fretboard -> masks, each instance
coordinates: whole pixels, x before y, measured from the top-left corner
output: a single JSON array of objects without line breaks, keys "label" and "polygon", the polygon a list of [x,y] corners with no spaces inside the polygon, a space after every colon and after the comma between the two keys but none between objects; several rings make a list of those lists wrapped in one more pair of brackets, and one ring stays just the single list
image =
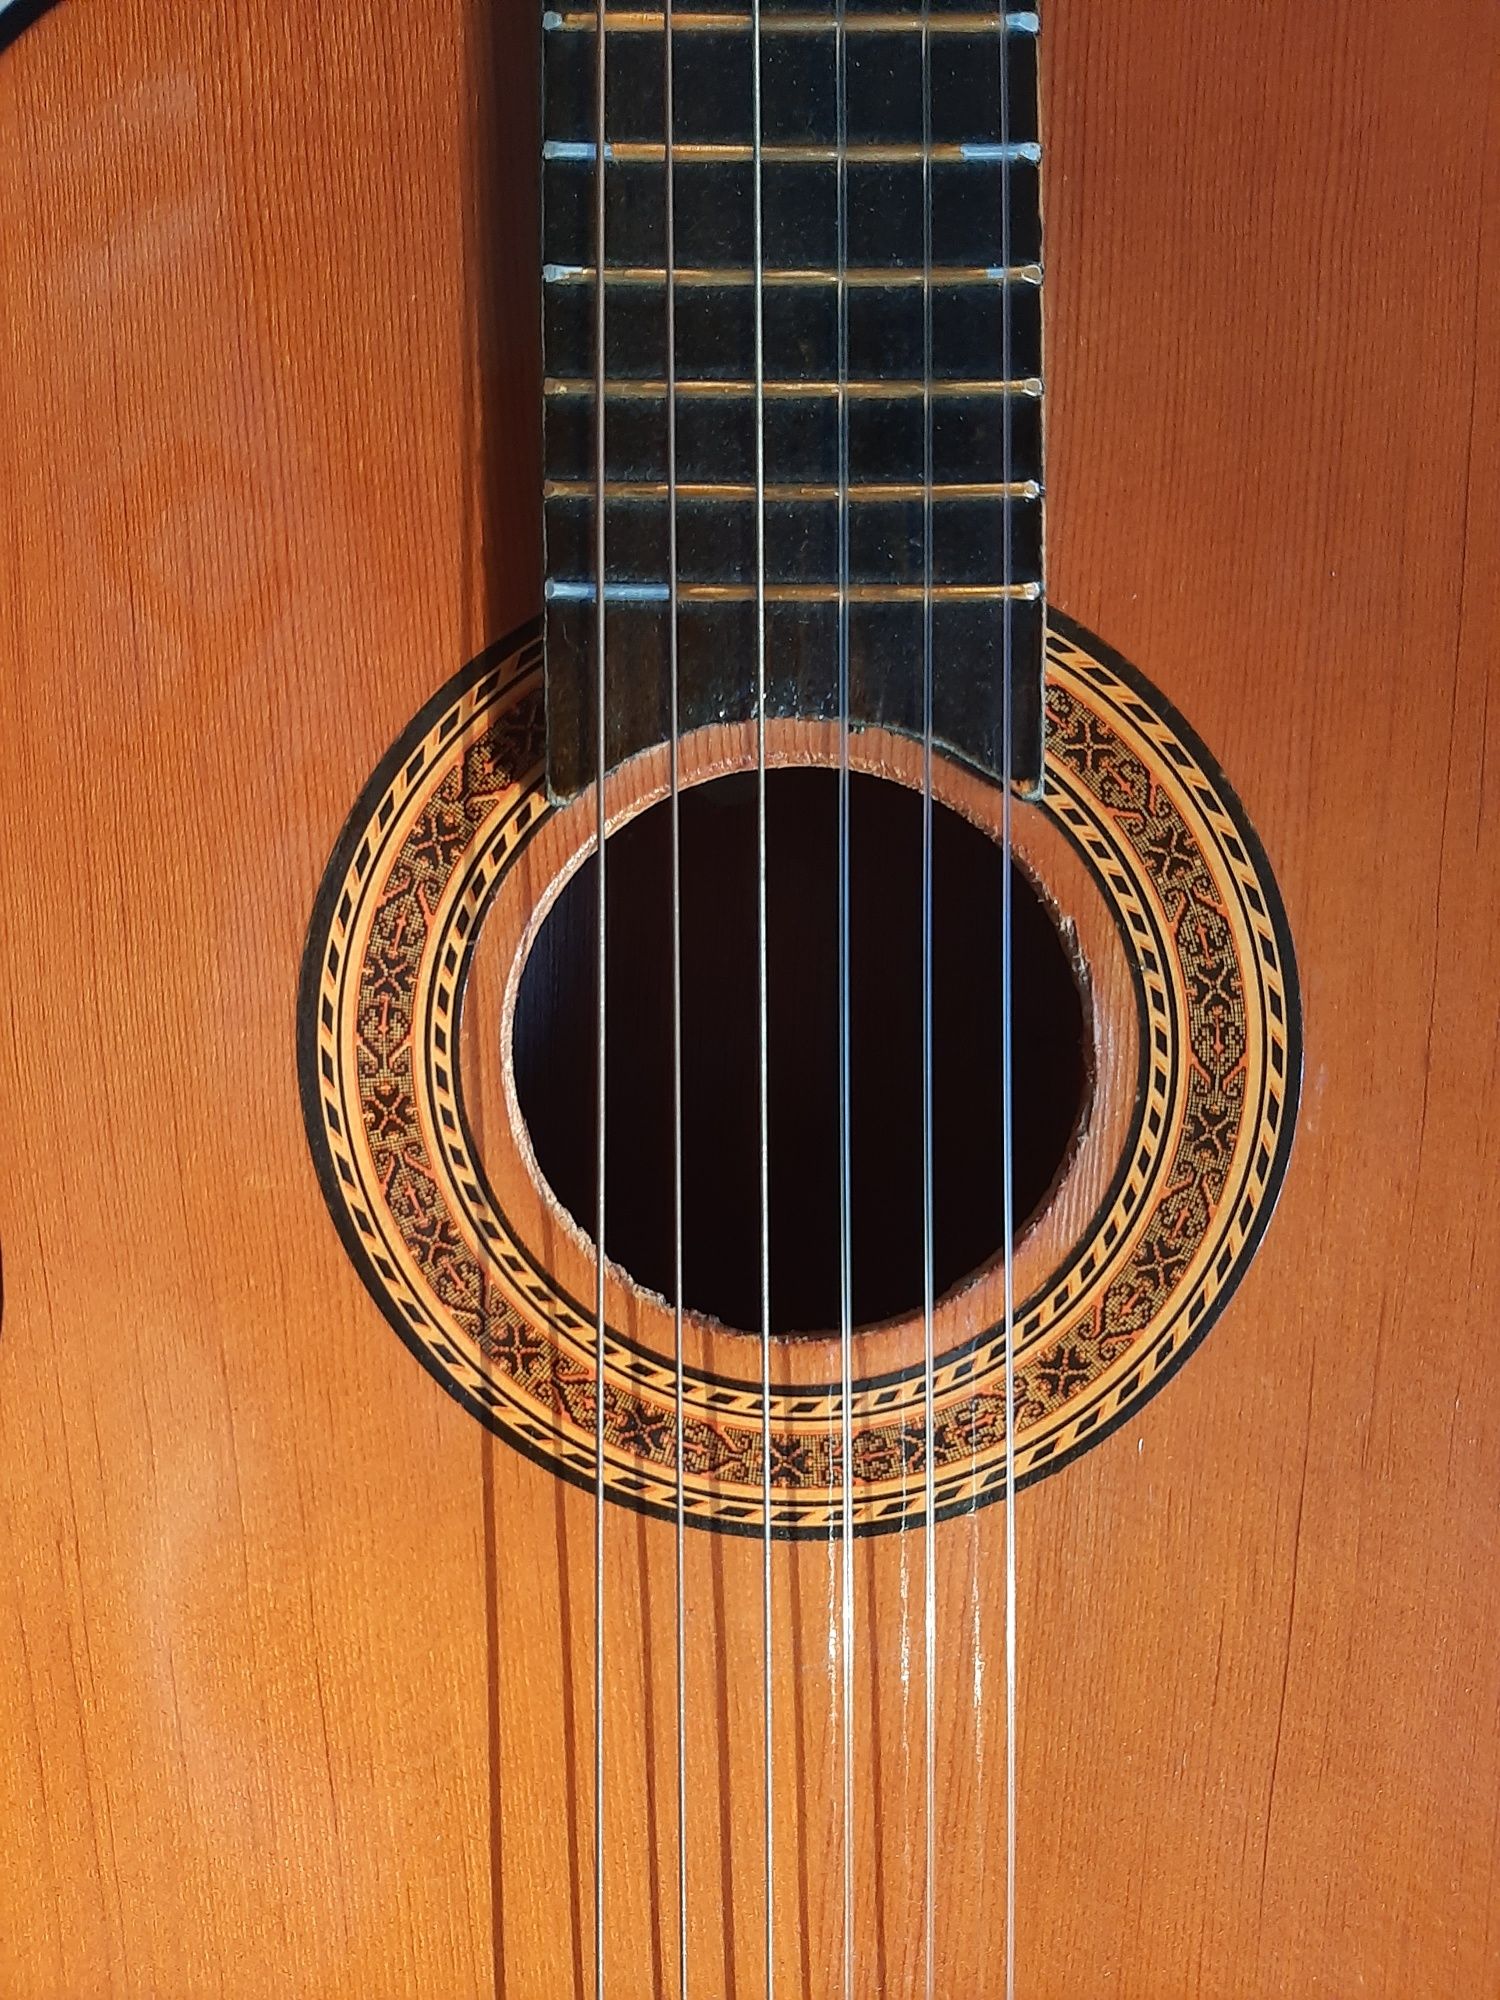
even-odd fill
[{"label": "fretboard", "polygon": [[[571,795],[594,776],[599,571],[597,424],[603,420],[606,761],[610,766],[670,734],[669,636],[676,627],[679,729],[752,714],[762,623],[768,714],[835,715],[915,733],[922,729],[924,660],[931,659],[933,732],[942,745],[989,774],[1002,772],[1004,662],[1009,660],[1012,777],[1030,784],[1041,770],[1043,606],[1040,164],[1036,16],[933,3],[930,8],[762,6],[758,38],[748,8],[672,12],[672,144],[667,148],[665,19],[661,11],[605,11],[605,113],[600,133],[595,12],[544,15],[544,334],[549,764],[554,790]],[[604,152],[604,242],[596,241],[600,143]],[[600,264],[604,281],[602,357],[597,342]],[[675,382],[675,449],[667,406]]]}]

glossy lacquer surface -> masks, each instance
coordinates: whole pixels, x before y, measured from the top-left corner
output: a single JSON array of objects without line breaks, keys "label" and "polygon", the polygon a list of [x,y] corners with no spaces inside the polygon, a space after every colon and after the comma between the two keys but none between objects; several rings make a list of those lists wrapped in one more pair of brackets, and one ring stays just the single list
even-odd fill
[{"label": "glossy lacquer surface", "polygon": [[[64,0],[0,56],[5,325],[0,394],[6,1007],[0,1357],[0,1990],[15,1998],[592,1993],[592,1503],[481,1425],[418,1366],[379,1314],[332,1225],[307,1146],[295,1043],[300,957],[327,857],[372,771],[450,674],[540,611],[536,22],[523,8],[100,7]],[[1190,1361],[1127,1425],[1019,1498],[1018,1993],[1147,1999],[1482,1995],[1500,1980],[1497,1306],[1496,727],[1489,696],[1500,626],[1496,86],[1500,25],[1488,0],[1299,8],[1060,0],[1045,21],[1049,585],[1057,603],[1148,673],[1214,751],[1274,862],[1302,976],[1306,1063],[1298,1137],[1276,1216],[1240,1287]],[[690,1993],[762,1993],[758,1544],[694,1529],[687,1538]],[[615,1506],[607,1519],[609,1993],[676,1994],[677,1904],[671,1525]],[[856,1550],[855,1989],[862,1998],[922,1990],[921,1537],[888,1533]],[[937,1533],[941,1665],[937,1715],[939,1996],[993,1991],[1002,1931],[999,1709],[973,1697],[972,1581],[991,1673],[1000,1655],[1001,1506]],[[816,1542],[776,1549],[777,1992],[817,1998],[841,1990],[841,1746],[826,1634],[838,1565]],[[1114,1078],[1129,1067],[1130,969],[1061,843],[1048,879],[1076,912]],[[508,1159],[493,973],[480,951],[469,1013],[470,1120],[489,1161]],[[1096,1132],[1129,1113],[1102,1084]]]}]

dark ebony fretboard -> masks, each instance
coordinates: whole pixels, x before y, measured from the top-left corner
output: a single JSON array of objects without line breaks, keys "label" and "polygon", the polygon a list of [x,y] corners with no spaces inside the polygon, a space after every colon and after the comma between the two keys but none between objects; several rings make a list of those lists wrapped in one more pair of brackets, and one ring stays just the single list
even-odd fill
[{"label": "dark ebony fretboard", "polygon": [[[762,396],[756,397],[755,45],[748,8],[673,12],[674,353],[668,347],[664,20],[660,11],[606,11],[604,378],[607,754],[610,765],[670,734],[668,620],[677,620],[680,729],[752,714],[757,654],[757,431],[763,456],[766,671],[770,714],[835,715],[842,657],[853,719],[918,732],[929,606],[937,739],[983,770],[999,773],[1004,646],[1012,658],[1013,776],[1030,784],[1040,771],[1042,618],[1041,242],[1035,14],[973,11],[933,0],[925,79],[920,8],[762,6],[760,40]],[[543,16],[548,758],[555,790],[570,795],[595,773],[597,305],[596,15],[589,10]],[[677,593],[670,601],[669,486],[676,484]],[[676,373],[676,479],[670,462],[666,383]]]}]

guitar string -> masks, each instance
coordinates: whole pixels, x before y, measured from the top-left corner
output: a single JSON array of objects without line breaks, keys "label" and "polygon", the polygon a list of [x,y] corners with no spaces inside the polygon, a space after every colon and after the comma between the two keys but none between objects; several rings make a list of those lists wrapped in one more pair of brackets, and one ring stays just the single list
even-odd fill
[{"label": "guitar string", "polygon": [[852,2000],[854,1985],[855,1776],[854,1771],[854,1589],[852,1419],[852,1176],[850,898],[850,490],[848,323],[847,37],[846,0],[838,0],[836,19],[837,363],[838,763],[837,874],[840,1377],[840,1737],[842,1749],[842,1894],[843,2000]]},{"label": "guitar string", "polygon": [[[848,678],[848,296],[846,296],[846,22],[839,0],[838,41],[838,710],[840,710],[840,810],[838,810],[838,1100],[840,1100],[840,1462],[842,1462],[842,1746],[844,1746],[844,1993],[854,1985],[854,1574],[852,1574],[852,1132],[850,1132],[850,684]],[[604,268],[606,268],[606,24],[600,7],[596,33],[596,952],[598,952],[598,1060],[596,1060],[596,1406],[594,1406],[594,1986],[604,2000],[604,1226],[606,1226],[606,400],[604,400]],[[927,1493],[924,1652],[926,1652],[924,1988],[932,1993],[932,1892],[934,1892],[934,1548],[932,1548],[932,220],[930,220],[928,0],[922,25],[922,114],[924,114],[924,788],[922,788],[922,1070],[924,1070],[924,1412]],[[672,796],[672,1006],[674,1006],[674,1340],[676,1340],[676,1708],[678,1708],[678,1977],[686,2000],[686,1606],[684,1606],[684,1468],[682,1468],[682,906],[680,906],[680,770],[678,770],[678,648],[676,648],[676,342],[674,342],[674,244],[672,244],[672,0],[666,0],[666,312],[668,312],[668,564],[670,564],[670,796]],[[756,922],[758,922],[758,1014],[760,1014],[760,1196],[762,1196],[762,1622],[764,1622],[764,1850],[766,1850],[766,1992],[772,1992],[772,1670],[770,1670],[770,1288],[768,1288],[768,1020],[766,1020],[766,648],[764,648],[764,350],[762,350],[762,238],[760,238],[760,8],[754,3],[754,206],[756,206]],[[1006,1996],[1014,2000],[1014,1912],[1016,1912],[1016,1524],[1014,1524],[1014,1164],[1012,1164],[1012,605],[1002,601],[1002,1230],[1004,1230],[1004,1376],[1006,1376]],[[1000,36],[1000,225],[1003,268],[1010,266],[1010,179],[1004,17]],[[1002,380],[1011,380],[1012,302],[1002,289]],[[1008,398],[1002,404],[1002,467],[1009,483],[1013,438]],[[1002,507],[1002,581],[1012,577],[1012,523]]]},{"label": "guitar string", "polygon": [[674,1552],[677,1939],[679,2000],[688,2000],[687,1699],[685,1477],[683,1146],[683,942],[679,736],[681,715],[678,610],[678,481],[675,218],[674,0],[663,0],[664,230],[665,282],[668,612],[670,879],[672,942],[670,977],[672,1014],[674,1449],[676,1469]]},{"label": "guitar string", "polygon": [[932,142],[930,0],[923,0],[921,32],[923,231],[923,440],[922,837],[920,911],[921,987],[923,1314],[923,1791],[923,2000],[935,2000],[936,1724],[937,1631],[935,1437],[935,1327],[933,882],[934,636],[932,588],[934,568],[933,312],[932,297],[933,233],[931,158]]},{"label": "guitar string", "polygon": [[[1013,675],[1014,633],[1009,589],[1014,571],[1012,507],[1008,498],[1001,506],[1001,538],[1000,741],[1001,880],[1000,937],[1000,1062],[1003,1397],[1003,1710],[1004,1928],[1002,1984],[1005,2000],[1016,1997],[1017,1823],[1017,1629],[1014,1413],[1015,1407],[1014,1171],[1013,1160],[1013,976],[1012,863],[1014,842],[1011,768],[1014,761]],[[987,1664],[978,1499],[979,1439],[970,1427],[970,1604],[973,1708],[976,1732],[974,1754],[978,1836],[975,1865],[983,1869],[987,1748],[985,1739]],[[1004,0],[999,3],[998,101],[1000,270],[1011,270],[1011,217],[1009,61]],[[1001,281],[1001,381],[1012,381],[1013,291],[1009,281]],[[1002,480],[1008,490],[1014,465],[1013,401],[1008,393],[1000,398]]]},{"label": "guitar string", "polygon": [[[1001,935],[1001,1061],[1004,1368],[1005,1659],[1004,1663],[1005,1753],[1005,2000],[1016,2000],[1017,1828],[1017,1627],[1015,1471],[1015,1372],[1013,1034],[1013,822],[1012,769],[1014,758],[1013,677],[1014,631],[1009,589],[1014,567],[1012,501],[1001,502],[1002,554],[1001,738],[1002,886]],[[1011,270],[1011,210],[1009,70],[1004,1],[1000,0],[999,67],[1000,219],[1002,272]],[[1001,287],[1001,380],[1013,380],[1013,288],[1007,280]],[[1012,396],[1001,397],[1001,475],[1008,491],[1013,469],[1014,428]]]},{"label": "guitar string", "polygon": [[761,1548],[763,1723],[763,1975],[766,2000],[774,2000],[775,1901],[771,1377],[769,1019],[769,990],[766,715],[767,711],[764,298],[763,269],[762,56],[760,0],[751,0],[752,88],[753,361],[755,378],[755,539],[756,941],[758,1061],[758,1142],[761,1447],[763,1499]]},{"label": "guitar string", "polygon": [[596,688],[595,715],[596,980],[595,1325],[596,1356],[594,1463],[594,1746],[594,2000],[605,2000],[605,1751],[604,1714],[605,1667],[605,1372],[606,1070],[607,1051],[606,1000],[606,591],[605,499],[606,487],[605,314],[606,222],[606,22],[602,0],[596,15],[595,84],[595,345],[594,532]]}]

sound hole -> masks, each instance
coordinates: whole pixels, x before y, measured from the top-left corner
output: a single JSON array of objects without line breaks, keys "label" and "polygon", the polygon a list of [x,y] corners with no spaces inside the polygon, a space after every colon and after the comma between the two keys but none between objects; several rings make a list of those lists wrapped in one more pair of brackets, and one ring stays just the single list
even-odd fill
[{"label": "sound hole", "polygon": [[[747,774],[711,781],[681,794],[683,1293],[685,1306],[746,1331],[761,1325],[755,779]],[[780,1335],[826,1331],[840,1324],[840,1193],[837,774],[833,771],[801,767],[767,775],[770,1325]],[[921,1308],[924,1286],[921,890],[922,799],[904,786],[855,773],[850,790],[850,1083],[853,1318],[864,1325]],[[1002,1241],[1001,852],[989,838],[948,808],[935,806],[933,838],[933,1146],[935,1290],[940,1295],[996,1254]],[[609,1255],[645,1289],[674,1296],[672,921],[669,807],[663,802],[631,821],[607,841],[606,1239]],[[596,865],[591,859],[564,889],[542,926],[520,978],[513,1058],[519,1101],[541,1170],[560,1203],[590,1236],[595,1215]],[[1016,1218],[1024,1222],[1044,1199],[1067,1154],[1087,1090],[1084,1003],[1068,955],[1047,909],[1021,870],[1013,870],[1014,1189]]]}]

